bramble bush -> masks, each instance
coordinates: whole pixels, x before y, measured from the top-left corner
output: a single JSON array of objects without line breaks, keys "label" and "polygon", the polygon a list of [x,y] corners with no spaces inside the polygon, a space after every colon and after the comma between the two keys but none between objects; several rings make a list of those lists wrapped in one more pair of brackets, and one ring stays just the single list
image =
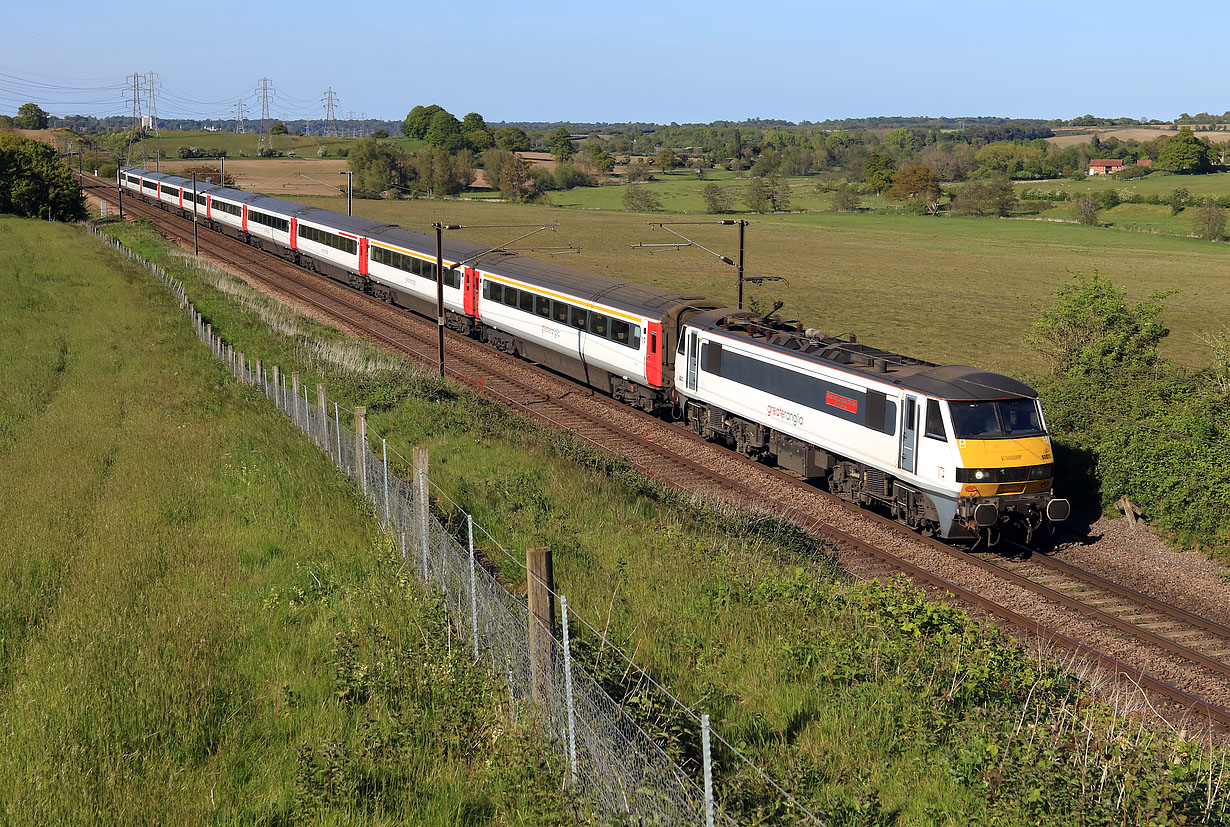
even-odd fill
[{"label": "bramble bush", "polygon": [[1145,517],[1184,547],[1200,546],[1224,552],[1230,542],[1230,470],[1225,445],[1230,444],[1230,388],[1216,379],[1226,371],[1224,355],[1200,370],[1186,370],[1161,357],[1157,348],[1169,332],[1159,319],[1167,293],[1155,293],[1143,301],[1129,305],[1121,289],[1096,273],[1074,275],[1071,282],[1058,290],[1056,301],[1035,324],[1030,345],[1049,361],[1049,372],[1034,382],[1043,398],[1060,468],[1058,488],[1079,501],[1085,483],[1092,482],[1098,506],[1105,508],[1125,494],[1144,511]]}]

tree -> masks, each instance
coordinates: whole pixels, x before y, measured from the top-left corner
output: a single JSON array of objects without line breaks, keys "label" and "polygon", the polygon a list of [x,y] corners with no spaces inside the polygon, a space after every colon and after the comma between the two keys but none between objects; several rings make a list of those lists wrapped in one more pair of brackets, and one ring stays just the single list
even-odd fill
[{"label": "tree", "polygon": [[428,128],[422,137],[429,145],[440,148],[449,153],[457,152],[466,145],[459,121],[446,110],[440,109],[432,115]]},{"label": "tree", "polygon": [[878,194],[887,189],[892,184],[892,178],[896,168],[893,159],[885,153],[871,153],[864,161],[863,170],[866,180]]},{"label": "tree", "polygon": [[1089,274],[1075,273],[1071,283],[1058,290],[1056,304],[1044,312],[1028,340],[1031,347],[1049,360],[1051,376],[1086,382],[1092,379],[1101,385],[1118,388],[1129,378],[1149,375],[1159,361],[1159,343],[1170,333],[1159,320],[1166,293],[1154,293],[1146,300],[1129,307],[1123,291],[1095,271]]},{"label": "tree", "polygon": [[461,127],[463,133],[469,133],[477,130],[490,131],[484,119],[479,113],[472,112],[465,115],[462,120]]},{"label": "tree", "polygon": [[577,166],[569,163],[562,163],[557,165],[553,175],[558,189],[567,190],[582,186],[597,186],[597,181],[594,177]]},{"label": "tree", "polygon": [[402,132],[406,137],[414,139],[424,139],[434,116],[437,112],[446,111],[438,105],[434,104],[428,106],[415,106],[408,114],[402,125]]},{"label": "tree", "polygon": [[766,185],[766,193],[769,203],[770,209],[774,212],[789,210],[791,197],[789,184],[782,180],[779,175],[774,174],[765,180]]},{"label": "tree", "polygon": [[439,146],[431,146],[413,155],[412,163],[419,185],[434,195],[456,194],[466,187],[466,181],[453,156]]},{"label": "tree", "polygon": [[714,214],[723,214],[733,212],[734,196],[731,190],[711,182],[702,189],[702,196],[705,202],[707,212]]},{"label": "tree", "polygon": [[1018,205],[1012,181],[1002,174],[988,181],[971,181],[964,184],[956,194],[953,201],[954,210],[962,215],[1007,217]]},{"label": "tree", "polygon": [[33,103],[26,103],[19,107],[17,116],[14,120],[14,124],[17,128],[26,129],[46,129],[49,125],[49,114]]},{"label": "tree", "polygon": [[462,133],[471,149],[480,153],[495,146],[495,141],[490,132],[486,130],[481,129]]},{"label": "tree", "polygon": [[652,180],[652,175],[650,166],[642,159],[638,159],[626,166],[626,176],[629,183]]},{"label": "tree", "polygon": [[1227,223],[1226,210],[1217,204],[1213,198],[1207,198],[1195,217],[1194,226],[1196,235],[1200,238],[1211,241],[1219,241],[1225,237]]},{"label": "tree", "polygon": [[1184,128],[1166,142],[1158,157],[1159,166],[1177,174],[1197,174],[1209,172],[1212,166],[1211,147],[1207,142],[1200,139],[1188,128]]},{"label": "tree", "polygon": [[1171,208],[1171,216],[1180,214],[1187,205],[1189,198],[1189,191],[1185,188],[1176,188],[1168,198],[1168,203]]},{"label": "tree", "polygon": [[285,124],[279,122],[271,125],[269,131],[269,135],[284,135],[288,134],[288,129]]},{"label": "tree", "polygon": [[1098,212],[1101,206],[1100,199],[1091,194],[1084,194],[1077,197],[1073,202],[1078,222],[1083,225],[1092,226],[1098,224]]},{"label": "tree", "polygon": [[615,158],[600,144],[594,143],[586,146],[585,153],[589,158],[593,166],[596,173],[605,174],[609,174],[613,171],[615,164]]},{"label": "tree", "polygon": [[679,160],[677,155],[670,148],[662,148],[656,155],[653,163],[661,172],[665,173],[675,168],[678,164]]},{"label": "tree", "polygon": [[35,218],[46,218],[49,210],[52,218],[64,221],[84,220],[87,216],[84,197],[73,172],[51,146],[16,134],[2,134],[0,138],[0,214],[6,213]]},{"label": "tree", "polygon": [[348,165],[355,178],[354,184],[357,189],[372,192],[383,192],[394,186],[404,186],[409,165],[409,159],[401,148],[395,144],[380,141],[374,137],[367,137],[354,143],[348,156]]},{"label": "tree", "polygon": [[836,211],[843,212],[857,212],[860,207],[860,199],[857,191],[854,186],[847,182],[842,182],[834,192],[833,201],[833,207]]},{"label": "tree", "polygon": [[389,134],[387,130],[383,129],[378,129],[373,131],[369,136],[376,139],[385,139],[389,138]]},{"label": "tree", "polygon": [[635,212],[650,212],[662,210],[662,205],[659,199],[642,185],[630,185],[626,187],[623,197],[623,202],[625,209]]},{"label": "tree", "polygon": [[942,191],[939,179],[933,170],[925,164],[918,164],[896,172],[893,177],[893,184],[887,193],[889,197],[905,201],[908,207],[917,212],[926,212],[932,215],[938,215]]},{"label": "tree", "polygon": [[763,178],[753,178],[744,189],[742,197],[744,201],[753,212],[764,213],[770,210],[770,204],[769,183]]},{"label": "tree", "polygon": [[549,137],[551,147],[550,151],[557,161],[563,163],[571,159],[575,153],[575,147],[572,142],[571,137],[571,133],[564,127],[558,127]]},{"label": "tree", "polygon": [[511,151],[496,148],[485,151],[482,155],[483,168],[488,185],[499,190],[504,197],[513,201],[525,201],[537,195],[535,180],[530,174],[531,164]]},{"label": "tree", "polygon": [[518,126],[508,126],[497,131],[494,136],[496,146],[500,149],[512,152],[526,151],[531,147],[530,137]]}]

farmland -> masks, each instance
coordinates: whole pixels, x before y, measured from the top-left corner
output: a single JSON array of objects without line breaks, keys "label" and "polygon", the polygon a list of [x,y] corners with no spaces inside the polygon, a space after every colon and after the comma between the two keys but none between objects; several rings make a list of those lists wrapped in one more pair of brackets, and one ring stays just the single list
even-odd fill
[{"label": "farmland", "polygon": [[[0,385],[0,669],[0,812],[8,824],[189,823],[393,823],[413,811],[420,823],[449,823],[457,811],[483,812],[508,824],[560,823],[559,774],[537,756],[544,747],[520,727],[505,732],[499,687],[450,650],[436,607],[397,572],[400,560],[377,531],[369,509],[345,479],[258,395],[225,381],[225,372],[198,343],[170,294],[154,288],[152,279],[74,228],[4,217],[0,222],[0,349],[6,367]],[[380,664],[379,684],[361,681]]]}]

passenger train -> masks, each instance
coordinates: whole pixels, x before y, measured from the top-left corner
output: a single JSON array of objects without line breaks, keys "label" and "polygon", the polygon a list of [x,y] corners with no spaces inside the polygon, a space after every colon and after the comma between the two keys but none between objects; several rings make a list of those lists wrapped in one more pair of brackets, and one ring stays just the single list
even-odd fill
[{"label": "passenger train", "polygon": [[[444,249],[443,288],[446,324],[455,330],[551,368],[643,410],[686,422],[696,433],[762,461],[826,483],[832,492],[853,503],[881,508],[912,528],[948,540],[995,544],[1006,528],[1021,532],[1027,538],[1068,518],[1069,502],[1052,495],[1054,457],[1036,392],[1017,380],[969,367],[936,365],[863,345],[852,336],[833,337],[776,316],[721,307],[701,296],[670,292],[446,239]],[[399,306],[434,316],[436,306],[435,238],[423,233],[227,187],[200,183],[138,168],[122,168],[118,185],[139,197],[216,230]]]}]

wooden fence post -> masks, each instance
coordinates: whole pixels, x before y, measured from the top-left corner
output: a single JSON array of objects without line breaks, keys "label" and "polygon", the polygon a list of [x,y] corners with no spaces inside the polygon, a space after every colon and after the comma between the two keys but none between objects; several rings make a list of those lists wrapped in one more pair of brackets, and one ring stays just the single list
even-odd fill
[{"label": "wooden fence post", "polygon": [[365,497],[367,493],[366,464],[366,407],[356,407],[354,411],[355,415],[355,467],[361,486],[361,491]]},{"label": "wooden fence post", "polygon": [[554,589],[552,556],[550,548],[541,547],[526,549],[527,589],[529,609],[530,687],[533,701],[540,704],[551,698],[554,673],[553,663]]}]

